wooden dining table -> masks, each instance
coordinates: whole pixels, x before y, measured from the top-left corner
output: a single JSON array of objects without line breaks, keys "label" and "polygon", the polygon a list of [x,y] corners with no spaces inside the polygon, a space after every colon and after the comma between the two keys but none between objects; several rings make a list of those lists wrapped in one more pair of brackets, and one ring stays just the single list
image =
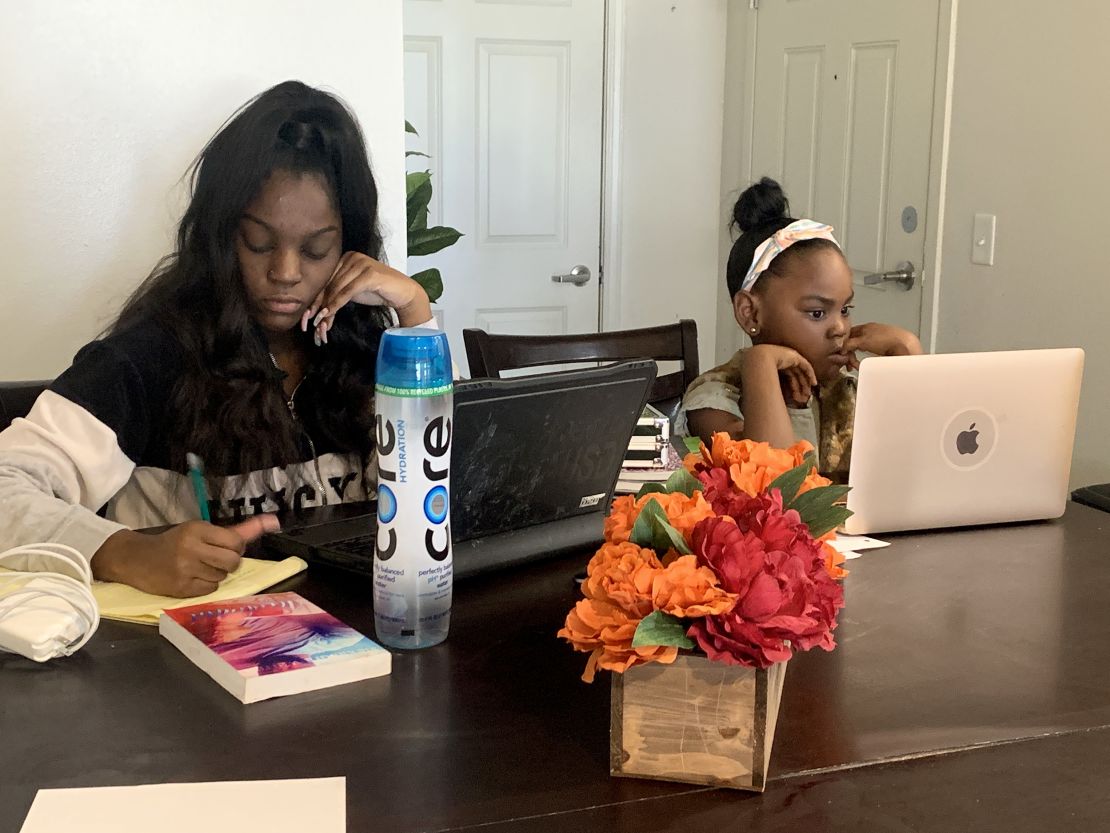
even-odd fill
[{"label": "wooden dining table", "polygon": [[[72,657],[40,665],[16,656],[0,656],[0,831],[18,831],[38,789],[179,782],[345,776],[350,831],[883,831],[1110,831],[1110,514],[1073,503],[1058,521],[888,536],[891,546],[850,561],[835,651],[798,654],[789,664],[764,794],[613,777],[609,774],[609,678],[585,685],[580,678],[586,658],[554,636],[580,593],[573,579],[591,553],[582,552],[457,582],[449,637],[431,650],[397,653],[388,677],[247,705],[240,704],[148,626],[105,621],[88,645]],[[274,589],[296,591],[357,628],[373,633],[370,581],[362,577],[315,567]]]}]

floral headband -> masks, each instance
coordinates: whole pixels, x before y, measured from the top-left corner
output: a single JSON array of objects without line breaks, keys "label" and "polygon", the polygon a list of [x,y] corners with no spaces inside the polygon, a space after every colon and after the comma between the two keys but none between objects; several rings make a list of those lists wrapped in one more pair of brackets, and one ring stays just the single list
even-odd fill
[{"label": "floral headband", "polygon": [[797,242],[812,239],[824,239],[840,246],[832,234],[832,226],[824,224],[808,219],[799,219],[776,232],[756,248],[751,265],[740,286],[739,291],[745,291],[751,288],[777,255]]}]

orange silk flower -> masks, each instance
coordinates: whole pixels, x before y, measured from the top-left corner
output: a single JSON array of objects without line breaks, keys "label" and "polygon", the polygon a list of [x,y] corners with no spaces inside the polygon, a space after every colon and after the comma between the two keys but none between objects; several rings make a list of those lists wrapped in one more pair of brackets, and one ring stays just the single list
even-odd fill
[{"label": "orange silk flower", "polygon": [[622,672],[633,665],[653,661],[666,664],[673,663],[678,653],[677,647],[655,646],[632,648],[632,641],[640,619],[631,617],[617,605],[604,601],[589,598],[580,600],[566,618],[565,626],[557,635],[568,640],[577,651],[591,652],[582,679],[586,682],[592,682],[598,668]]},{"label": "orange silk flower", "polygon": [[849,571],[840,566],[845,563],[845,556],[829,544],[828,541],[836,536],[833,532],[822,538],[821,542],[824,559],[825,568],[832,579],[839,579],[845,577]]},{"label": "orange silk flower", "polygon": [[590,599],[613,602],[637,620],[652,612],[652,589],[655,574],[663,570],[655,551],[627,542],[603,544],[588,564],[587,578],[582,587],[583,594]]},{"label": "orange silk flower", "polygon": [[652,591],[654,608],[680,618],[724,614],[733,608],[738,597],[720,588],[715,572],[708,567],[698,565],[696,555],[685,555],[677,558],[655,576]]},{"label": "orange silk flower", "polygon": [[677,556],[665,568],[653,550],[627,542],[604,544],[590,561],[582,589],[585,596],[568,615],[558,636],[567,640],[576,650],[591,653],[582,679],[591,682],[598,668],[622,672],[633,665],[648,662],[672,663],[677,655],[677,648],[660,646],[632,647],[632,640],[641,619],[656,610],[688,618],[724,613],[734,606],[737,598],[721,589],[713,571],[706,567],[698,567],[695,555]]},{"label": "orange silk flower", "polygon": [[[685,467],[696,475],[696,466],[719,467],[729,471],[731,481],[738,489],[753,497],[763,493],[777,477],[802,463],[806,454],[813,450],[812,445],[803,440],[786,449],[775,449],[767,443],[748,440],[733,440],[727,433],[719,432],[713,435],[711,449],[701,444],[699,453],[690,453],[684,460]],[[813,469],[803,482],[798,494],[819,486],[830,485],[831,481],[821,476]]]},{"label": "orange silk flower", "polygon": [[621,496],[615,499],[610,512],[604,523],[604,534],[607,541],[613,543],[628,541],[632,528],[645,504],[650,500],[656,500],[662,507],[670,524],[689,542],[692,529],[701,520],[714,516],[714,512],[700,491],[696,491],[691,498],[680,492],[669,493],[650,493],[638,499],[630,495]]}]

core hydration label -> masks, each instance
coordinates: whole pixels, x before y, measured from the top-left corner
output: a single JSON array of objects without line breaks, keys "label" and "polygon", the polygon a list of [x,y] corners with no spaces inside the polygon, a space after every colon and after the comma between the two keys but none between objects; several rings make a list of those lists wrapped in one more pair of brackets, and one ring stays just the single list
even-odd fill
[{"label": "core hydration label", "polygon": [[423,642],[421,635],[448,628],[452,593],[452,569],[449,467],[452,432],[452,389],[450,385],[429,389],[399,389],[378,384],[376,390],[376,436],[378,459],[378,520],[374,577],[374,603],[379,636],[389,641],[383,630],[404,640],[413,639]]}]

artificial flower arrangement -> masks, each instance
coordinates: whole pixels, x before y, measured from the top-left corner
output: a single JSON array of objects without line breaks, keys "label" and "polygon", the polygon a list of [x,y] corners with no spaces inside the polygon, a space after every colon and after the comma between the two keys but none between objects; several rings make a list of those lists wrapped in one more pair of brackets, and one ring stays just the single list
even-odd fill
[{"label": "artificial flower arrangement", "polygon": [[592,682],[599,668],[614,671],[611,696],[610,772],[618,776],[661,779],[761,791],[765,787],[786,665],[793,652],[818,647],[831,651],[838,612],[843,606],[841,556],[827,542],[851,512],[838,503],[848,491],[817,474],[812,447],[804,441],[784,450],[718,433],[663,484],[646,484],[637,495],[616,498],[604,526],[605,541],[589,563],[582,595],[558,635],[589,656],[582,679]]},{"label": "artificial flower arrangement", "polygon": [[664,484],[646,484],[638,495],[617,497],[605,522],[605,541],[589,563],[583,593],[558,634],[579,651],[590,653],[582,679],[591,683],[598,668],[619,672],[644,663],[674,663],[681,650],[700,652],[713,662],[763,669],[813,647],[832,650],[837,613],[843,607],[842,558],[827,542],[850,513],[840,502],[849,488],[835,485],[817,473],[811,445],[803,441],[785,450],[717,433],[708,449],[703,443]]}]

